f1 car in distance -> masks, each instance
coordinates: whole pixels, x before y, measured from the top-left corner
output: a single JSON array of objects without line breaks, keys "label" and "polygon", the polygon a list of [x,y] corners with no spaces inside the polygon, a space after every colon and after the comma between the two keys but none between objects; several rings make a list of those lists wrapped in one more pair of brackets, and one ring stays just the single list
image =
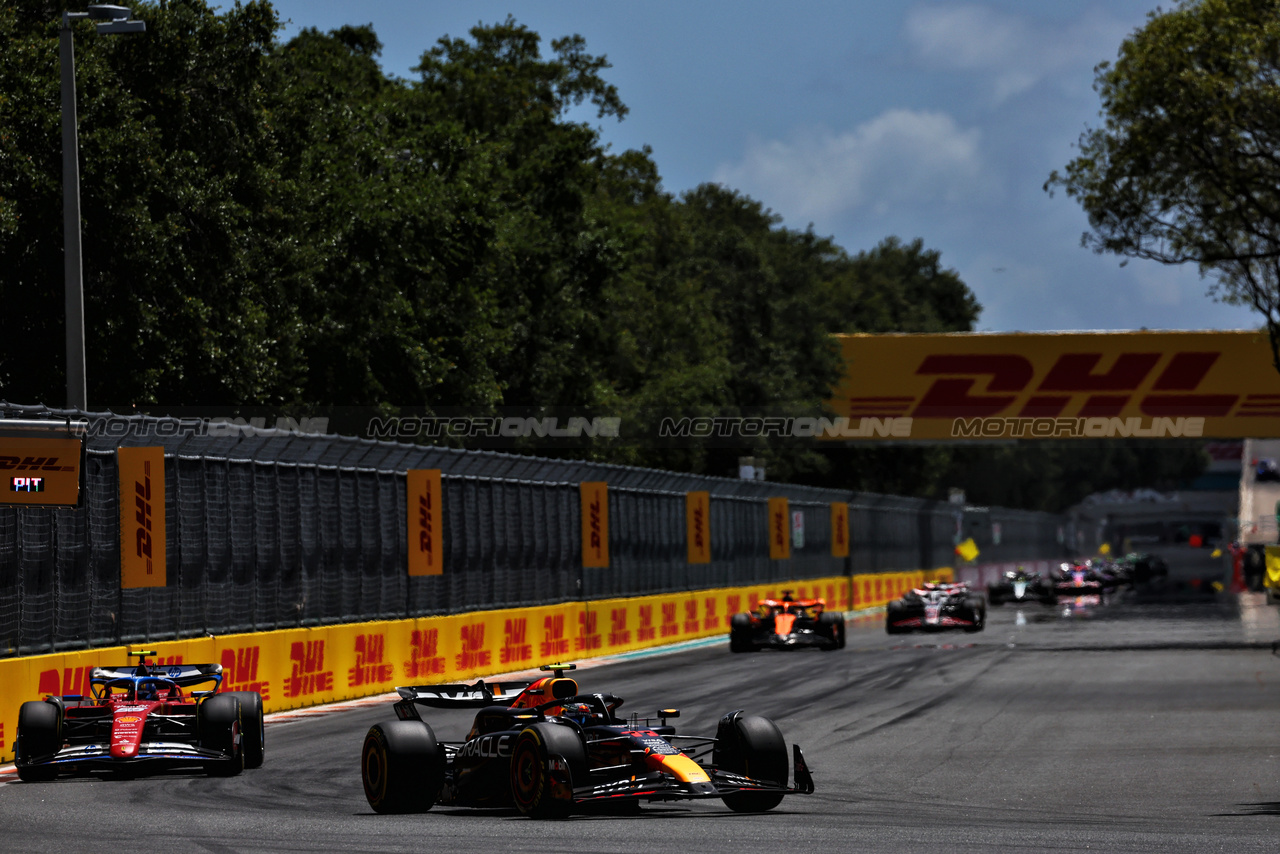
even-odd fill
[{"label": "f1 car in distance", "polygon": [[916,630],[933,632],[949,629],[962,629],[967,632],[980,632],[985,628],[986,604],[981,595],[973,593],[965,582],[949,583],[926,582],[922,587],[913,589],[900,599],[889,602],[886,609],[886,631],[890,634],[906,633]]},{"label": "f1 car in distance", "polygon": [[1115,586],[1094,567],[1090,560],[1076,562],[1063,562],[1058,568],[1054,581],[1056,597],[1096,596],[1101,597],[1106,589]]},{"label": "f1 car in distance", "polygon": [[[15,746],[17,774],[22,781],[50,780],[63,773],[110,769],[126,774],[145,768],[200,767],[211,776],[227,776],[264,764],[264,726],[261,694],[249,691],[221,692],[222,668],[219,664],[158,665],[147,661],[154,651],[137,651],[138,664],[92,670],[90,680],[92,695],[47,696],[44,700],[23,702],[19,710]],[[207,690],[187,691],[197,685],[213,685]]]},{"label": "f1 car in distance", "polygon": [[753,652],[762,648],[787,649],[814,647],[827,651],[843,648],[846,643],[844,614],[827,610],[824,598],[794,599],[788,589],[780,600],[766,599],[759,602],[756,611],[736,614],[731,618],[730,635],[730,651],[735,652]]},{"label": "f1 car in distance", "polygon": [[1056,591],[1054,583],[1042,573],[1027,570],[1024,566],[1019,565],[1015,570],[1005,572],[999,581],[987,585],[987,602],[993,606],[999,606],[1007,602],[1018,604],[1029,602],[1039,602],[1043,604],[1053,605],[1056,601]]},{"label": "f1 car in distance", "polygon": [[1135,553],[1127,554],[1117,560],[1116,565],[1127,574],[1130,585],[1147,583],[1158,577],[1162,578],[1168,575],[1168,565],[1165,559],[1159,555],[1147,553]]},{"label": "f1 car in distance", "polygon": [[[617,717],[623,699],[608,693],[581,693],[575,680],[563,675],[573,664],[555,664],[540,668],[553,674],[530,683],[477,683],[397,688],[402,699],[393,706],[398,719],[374,725],[364,739],[360,771],[367,800],[378,813],[421,812],[435,805],[510,808],[532,818],[561,818],[592,806],[638,807],[641,801],[719,798],[733,811],[754,812],[772,809],[785,795],[814,792],[812,779],[799,746],[792,745],[795,785],[788,786],[788,750],[781,732],[771,720],[734,711],[722,717],[715,738],[679,735],[667,720],[678,717],[678,709],[662,709],[652,717]],[[421,715],[422,707],[478,709],[470,731],[463,742],[441,742]]]}]

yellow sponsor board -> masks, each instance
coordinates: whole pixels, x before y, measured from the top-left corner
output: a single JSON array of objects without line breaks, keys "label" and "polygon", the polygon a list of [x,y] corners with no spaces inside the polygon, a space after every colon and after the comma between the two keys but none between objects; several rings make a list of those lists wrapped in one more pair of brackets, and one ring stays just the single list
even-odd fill
[{"label": "yellow sponsor board", "polygon": [[46,438],[0,437],[0,504],[41,505],[77,505],[79,498],[81,447],[81,440],[73,438]]},{"label": "yellow sponsor board", "polygon": [[709,564],[711,560],[710,507],[710,494],[706,491],[692,491],[686,493],[687,563],[692,564]]},{"label": "yellow sponsor board", "polygon": [[[924,580],[921,571],[856,576],[852,590],[847,576],[650,596],[399,620],[251,633],[147,644],[160,664],[219,663],[223,669],[223,690],[255,690],[263,696],[265,710],[272,712],[391,692],[400,685],[444,683],[534,668],[555,661],[588,658],[726,634],[733,614],[755,609],[761,600],[779,598],[788,589],[797,598],[825,598],[829,609],[848,610],[880,606]],[[127,665],[129,648],[125,646],[0,660],[0,760],[11,760],[20,704],[47,695],[89,694],[93,667]]]},{"label": "yellow sponsor board", "polygon": [[119,482],[121,557],[121,588],[166,587],[166,552],[164,447],[119,447],[117,451]]},{"label": "yellow sponsor board", "polygon": [[788,501],[785,497],[768,498],[768,530],[770,559],[786,559],[790,557],[791,534]]},{"label": "yellow sponsor board", "polygon": [[831,502],[830,507],[830,523],[831,531],[830,540],[832,557],[848,557],[850,552],[849,539],[848,512],[848,504],[844,502]]},{"label": "yellow sponsor board", "polygon": [[581,482],[580,487],[582,554],[583,566],[587,568],[607,568],[609,564],[608,533],[608,503],[607,482]]},{"label": "yellow sponsor board", "polygon": [[1208,437],[1231,438],[1280,436],[1280,376],[1274,368],[1266,333],[1250,331],[1134,332],[1002,334],[974,333],[837,336],[847,370],[828,405],[835,418],[819,419],[812,435],[829,440],[949,440]]},{"label": "yellow sponsor board", "polygon": [[412,577],[443,575],[443,519],[441,470],[437,469],[425,470],[410,470],[406,472],[408,543],[408,575]]}]

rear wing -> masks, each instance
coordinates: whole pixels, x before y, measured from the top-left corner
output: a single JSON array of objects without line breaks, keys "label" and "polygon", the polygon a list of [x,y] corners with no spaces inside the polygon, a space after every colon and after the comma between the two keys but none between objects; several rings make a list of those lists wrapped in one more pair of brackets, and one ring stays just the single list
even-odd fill
[{"label": "rear wing", "polygon": [[478,708],[496,704],[509,703],[533,683],[529,682],[487,682],[479,680],[472,685],[460,684],[449,684],[407,687],[399,687],[395,690],[403,700],[439,708]]},{"label": "rear wing", "polygon": [[129,680],[137,678],[155,678],[168,680],[180,686],[188,686],[213,681],[221,683],[223,669],[221,664],[175,664],[173,665],[155,665],[94,668],[91,673],[91,682],[108,682],[116,680]]}]

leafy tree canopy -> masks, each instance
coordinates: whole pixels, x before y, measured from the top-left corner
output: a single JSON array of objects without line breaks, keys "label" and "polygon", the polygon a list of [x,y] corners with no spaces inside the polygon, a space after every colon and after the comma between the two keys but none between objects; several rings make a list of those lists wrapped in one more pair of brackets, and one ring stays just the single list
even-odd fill
[{"label": "leafy tree canopy", "polygon": [[1096,70],[1095,88],[1101,95],[1103,127],[1087,130],[1078,141],[1079,155],[1048,179],[1045,189],[1061,188],[1084,207],[1093,230],[1084,235],[1084,243],[1098,251],[1174,264],[1195,263],[1211,279],[1210,294],[1229,303],[1250,305],[1266,318],[1277,367],[1280,371],[1280,85],[1280,4],[1272,0],[1185,0],[1170,10],[1150,13],[1146,25],[1123,42],[1116,63],[1102,63]]}]

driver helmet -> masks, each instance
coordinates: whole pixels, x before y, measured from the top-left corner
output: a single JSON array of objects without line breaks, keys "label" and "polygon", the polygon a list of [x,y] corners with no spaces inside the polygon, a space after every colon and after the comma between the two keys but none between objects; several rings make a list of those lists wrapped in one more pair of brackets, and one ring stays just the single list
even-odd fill
[{"label": "driver helmet", "polygon": [[576,722],[583,726],[593,722],[595,718],[595,714],[591,706],[585,703],[569,703],[562,707],[561,713],[561,717],[567,718]]}]

